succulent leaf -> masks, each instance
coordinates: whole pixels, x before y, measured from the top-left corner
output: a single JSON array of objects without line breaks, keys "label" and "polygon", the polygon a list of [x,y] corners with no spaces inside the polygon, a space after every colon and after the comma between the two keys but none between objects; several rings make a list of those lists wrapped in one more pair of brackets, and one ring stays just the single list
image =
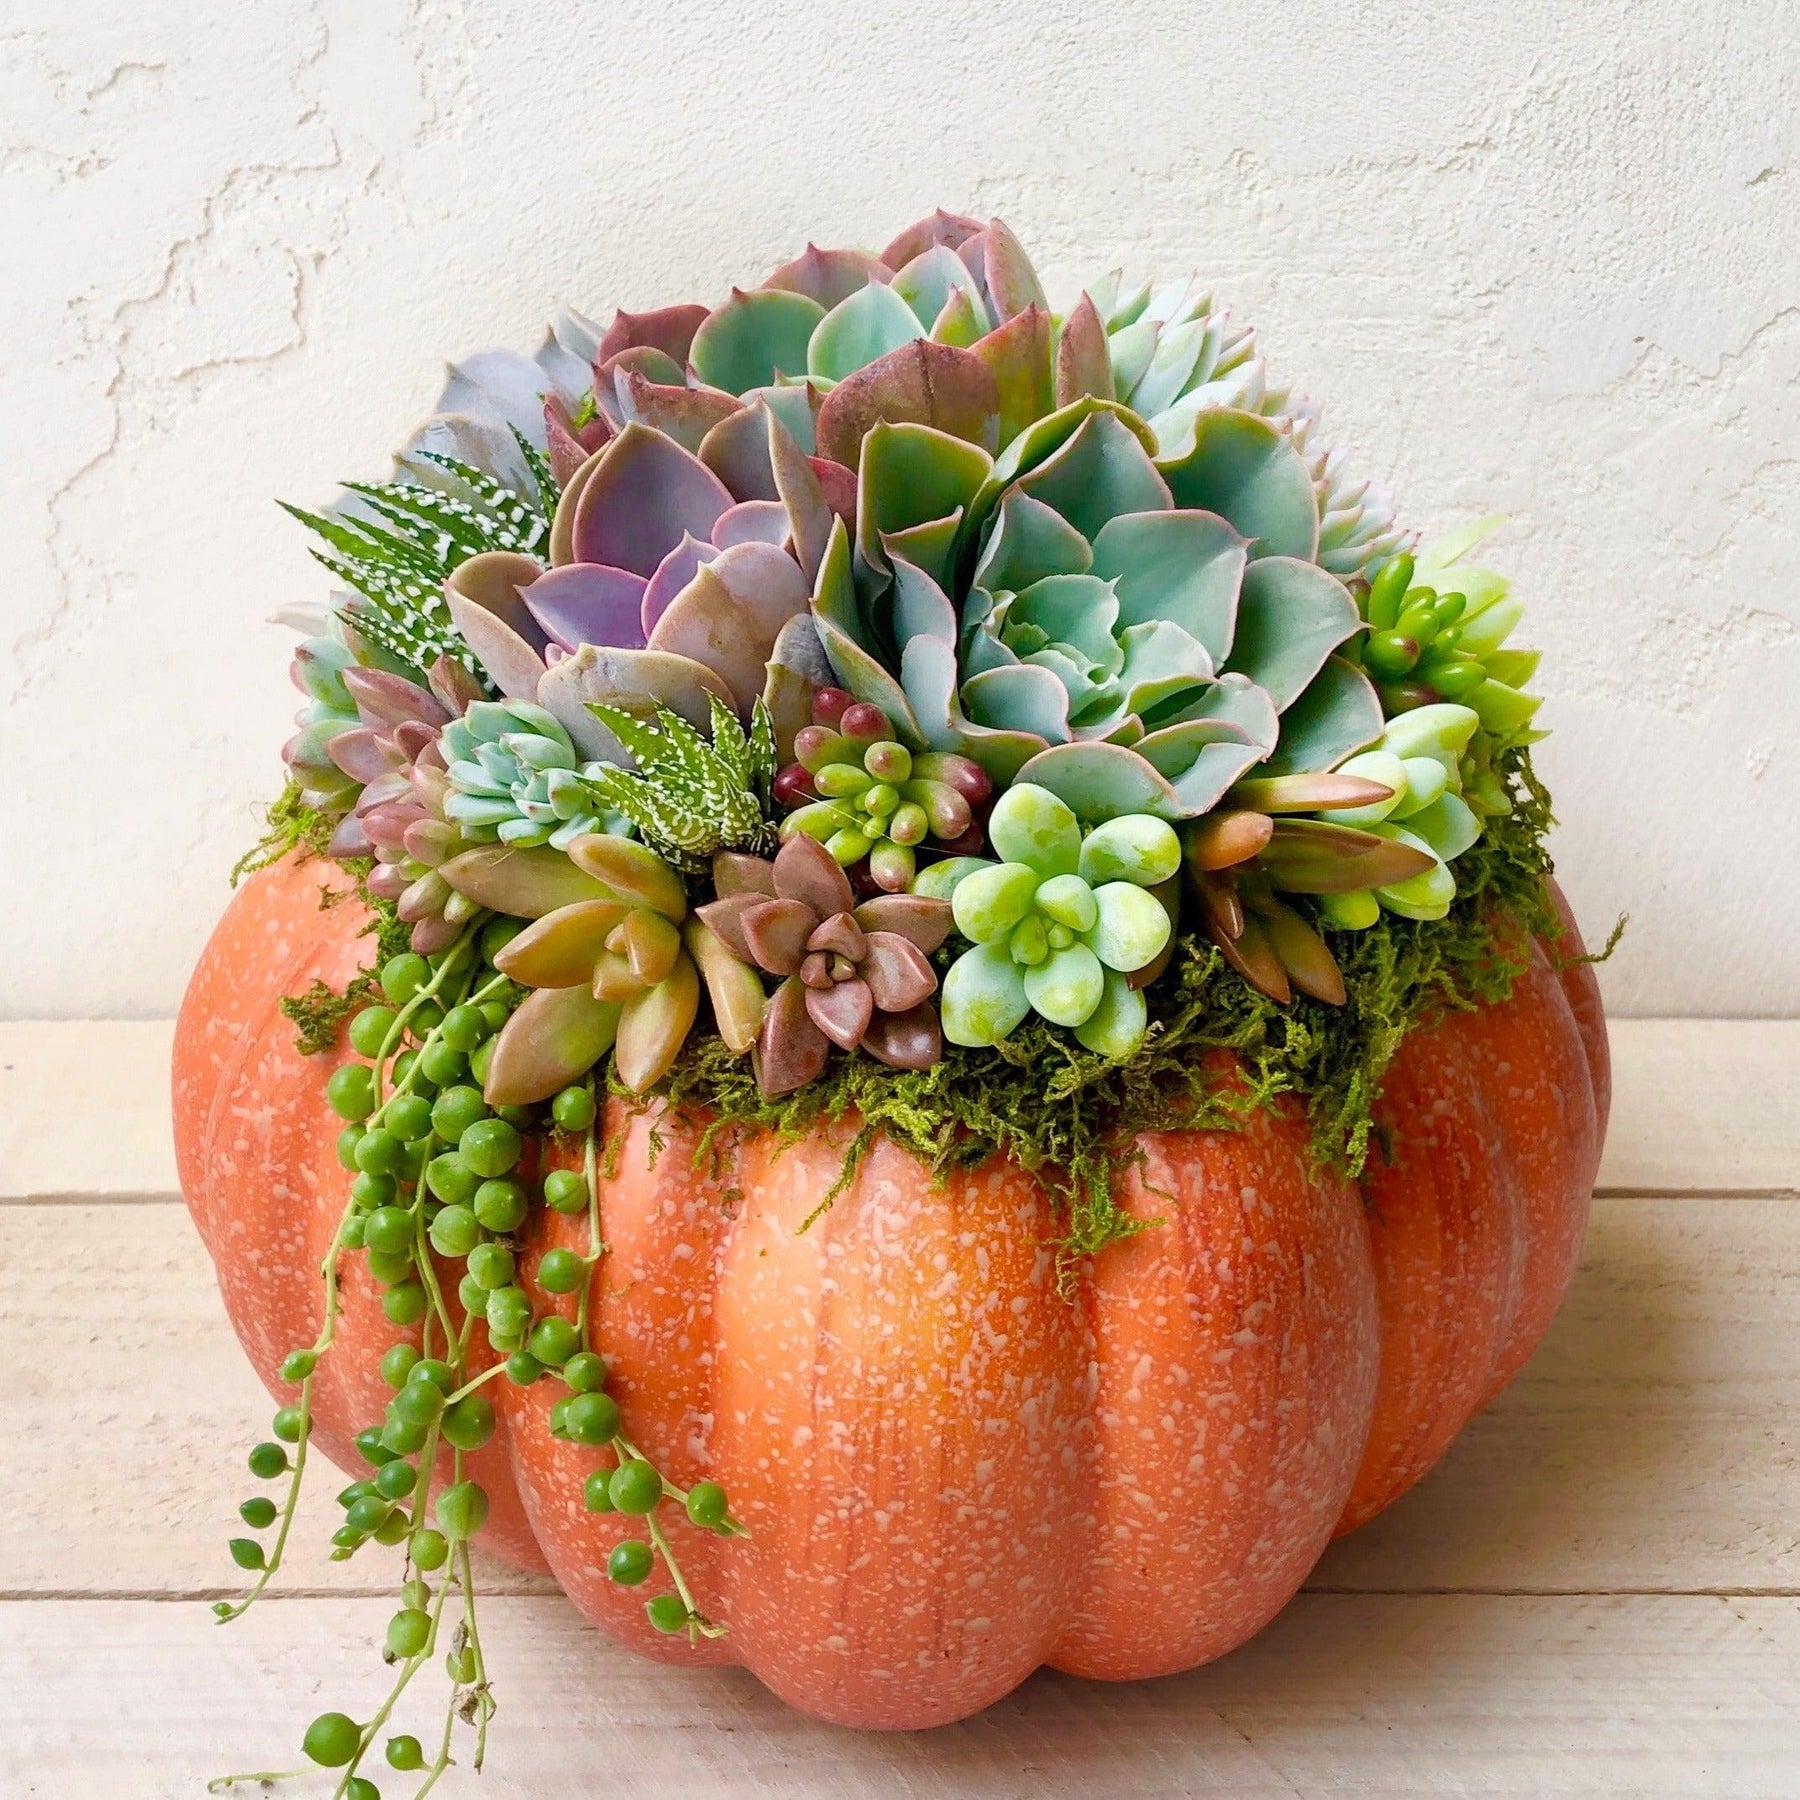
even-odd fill
[{"label": "succulent leaf", "polygon": [[805,371],[812,378],[839,382],[913,340],[924,338],[930,323],[920,319],[903,295],[888,285],[871,282],[842,300],[816,324],[806,348]]},{"label": "succulent leaf", "polygon": [[1311,480],[1299,455],[1277,426],[1248,412],[1222,408],[1197,414],[1188,437],[1171,452],[1158,456],[1157,464],[1178,507],[1210,511],[1223,517],[1253,545],[1253,556],[1282,555],[1311,561],[1317,549],[1318,518]]},{"label": "succulent leaf", "polygon": [[826,314],[824,306],[806,294],[777,287],[748,292],[734,289],[726,303],[709,315],[694,335],[688,359],[702,381],[733,396],[772,385],[780,374],[797,375],[808,371],[808,343]]}]

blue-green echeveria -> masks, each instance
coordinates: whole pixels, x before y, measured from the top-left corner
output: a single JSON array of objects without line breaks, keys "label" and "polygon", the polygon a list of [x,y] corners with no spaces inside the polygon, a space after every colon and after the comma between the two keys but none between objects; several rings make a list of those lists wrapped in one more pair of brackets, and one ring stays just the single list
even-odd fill
[{"label": "blue-green echeveria", "polygon": [[1290,773],[1328,768],[1380,735],[1381,711],[1369,680],[1336,652],[1363,628],[1356,604],[1343,583],[1312,561],[1318,530],[1308,478],[1289,442],[1268,421],[1229,409],[1196,415],[1186,444],[1163,456],[1143,421],[1117,403],[1084,396],[1032,424],[998,456],[920,422],[876,422],[861,442],[856,535],[835,529],[815,583],[814,615],[826,654],[844,688],[887,712],[911,747],[969,755],[1001,783],[1022,778],[1055,792],[1084,820],[1141,812],[1172,820],[1206,813],[1255,764]]},{"label": "blue-green echeveria", "polygon": [[999,861],[965,857],[930,867],[915,882],[913,891],[951,899],[956,931],[972,945],[952,965],[944,979],[941,1013],[945,1036],[955,1044],[991,1045],[1006,1037],[1033,1011],[1054,1024],[1071,1027],[1084,1046],[1114,1058],[1129,1056],[1143,1040],[1147,1018],[1144,998],[1130,978],[1155,964],[1173,932],[1170,911],[1156,892],[1179,871],[1182,850],[1170,824],[1149,815],[1123,815],[1084,833],[1073,811],[1050,790],[1022,781],[1002,794],[988,821],[988,836]]}]

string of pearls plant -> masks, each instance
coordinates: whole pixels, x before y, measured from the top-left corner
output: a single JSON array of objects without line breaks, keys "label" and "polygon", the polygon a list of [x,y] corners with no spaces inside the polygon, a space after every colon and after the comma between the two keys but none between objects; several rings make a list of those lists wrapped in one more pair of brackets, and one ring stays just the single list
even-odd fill
[{"label": "string of pearls plant", "polygon": [[[550,1417],[553,1435],[596,1453],[582,1492],[589,1511],[640,1518],[644,1534],[615,1545],[606,1572],[621,1587],[646,1586],[660,1565],[669,1586],[644,1602],[650,1624],[664,1633],[717,1636],[722,1629],[699,1612],[657,1512],[677,1506],[694,1525],[729,1537],[742,1532],[719,1483],[675,1484],[626,1436],[592,1327],[591,1277],[606,1255],[600,1208],[600,1098],[593,1073],[557,1093],[546,1108],[489,1107],[480,1091],[498,1031],[517,1006],[521,992],[491,964],[520,923],[478,915],[441,954],[396,954],[378,970],[382,998],[349,1020],[350,1059],[330,1076],[326,1098],[344,1122],[336,1150],[349,1186],[338,1228],[319,1269],[324,1319],[316,1340],[289,1353],[280,1374],[296,1391],[247,1458],[250,1475],[282,1491],[251,1495],[238,1510],[251,1535],[230,1539],[232,1561],[255,1578],[243,1599],[214,1606],[221,1623],[240,1619],[280,1572],[307,1470],[314,1382],[335,1341],[343,1267],[358,1256],[381,1289],[381,1311],[400,1334],[379,1363],[392,1400],[355,1440],[369,1471],[337,1495],[344,1519],[332,1536],[334,1562],[381,1550],[400,1552],[396,1599],[380,1654],[393,1673],[387,1695],[365,1717],[328,1709],[309,1724],[301,1746],[311,1766],[339,1771],[334,1797],[380,1800],[368,1768],[378,1750],[390,1771],[420,1776],[414,1796],[427,1795],[451,1763],[458,1722],[473,1729],[472,1765],[479,1770],[495,1702],[478,1626],[476,1573],[469,1545],[488,1517],[489,1496],[464,1466],[496,1433],[495,1409],[483,1389],[496,1380],[562,1385]],[[534,1279],[550,1296],[576,1295],[574,1317],[534,1309],[518,1277],[519,1240],[534,1206],[587,1220],[587,1250],[548,1249]],[[450,1687],[441,1734],[430,1750],[412,1733],[386,1731],[394,1709],[421,1669],[440,1655]],[[572,1145],[580,1167],[554,1167],[531,1179],[529,1144],[543,1133]],[[212,1793],[304,1775],[306,1768],[226,1774],[208,1785]],[[431,1474],[447,1449],[451,1475],[433,1498]],[[498,1361],[478,1366],[477,1319]]]}]

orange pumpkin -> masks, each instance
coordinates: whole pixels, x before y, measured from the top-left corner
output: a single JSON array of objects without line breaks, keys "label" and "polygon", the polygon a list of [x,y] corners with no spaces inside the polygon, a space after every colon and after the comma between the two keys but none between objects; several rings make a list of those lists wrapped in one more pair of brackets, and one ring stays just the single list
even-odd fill
[{"label": "orange pumpkin", "polygon": [[[579,1607],[612,1636],[663,1660],[741,1663],[798,1708],[855,1727],[924,1727],[972,1714],[1046,1664],[1078,1675],[1121,1680],[1184,1670],[1241,1644],[1287,1603],[1332,1535],[1371,1518],[1429,1470],[1467,1419],[1515,1374],[1557,1310],[1580,1246],[1609,1092],[1599,993],[1585,964],[1557,969],[1538,948],[1507,1002],[1442,1018],[1401,1045],[1377,1111],[1383,1144],[1358,1187],[1318,1171],[1297,1115],[1263,1111],[1243,1131],[1146,1134],[1122,1177],[1121,1205],[1161,1224],[1101,1253],[1067,1299],[1056,1287],[1057,1218],[1038,1183],[1000,1160],[938,1184],[905,1150],[881,1142],[826,1214],[800,1231],[841,1167],[841,1133],[821,1134],[781,1152],[752,1138],[725,1183],[695,1172],[691,1121],[663,1120],[655,1157],[647,1117],[609,1119],[626,1141],[600,1196],[607,1248],[591,1300],[629,1436],[677,1482],[719,1478],[751,1535],[730,1541],[671,1522],[697,1605],[729,1633],[694,1645],[653,1631],[636,1596],[606,1581],[606,1554],[628,1526],[581,1503],[592,1453],[550,1435],[547,1387],[499,1384],[501,1432],[470,1464],[494,1503],[482,1541],[518,1563],[550,1569]],[[343,1202],[324,1085],[334,1059],[301,1056],[276,1001],[319,978],[339,987],[366,958],[365,915],[352,898],[319,908],[330,865],[286,861],[247,882],[212,937],[185,1000],[175,1038],[175,1116],[181,1179],[239,1335],[264,1381],[320,1324],[318,1266]],[[313,1383],[316,1443],[353,1467],[352,1434],[386,1403],[377,1361],[393,1336],[360,1258],[346,1258],[337,1344]],[[523,1268],[558,1242],[577,1246],[585,1226],[539,1208]]]}]

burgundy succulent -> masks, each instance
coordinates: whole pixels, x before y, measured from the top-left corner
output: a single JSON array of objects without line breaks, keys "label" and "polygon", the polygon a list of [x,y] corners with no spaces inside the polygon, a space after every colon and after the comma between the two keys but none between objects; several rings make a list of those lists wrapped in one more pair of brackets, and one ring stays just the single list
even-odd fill
[{"label": "burgundy succulent", "polygon": [[848,879],[833,857],[813,839],[797,835],[772,860],[729,854],[715,858],[714,873],[719,898],[698,909],[698,916],[736,957],[782,981],[768,1008],[754,1048],[756,1076],[764,1094],[776,1096],[793,1091],[822,1074],[832,1044],[849,1051],[860,1047],[891,1067],[923,1070],[942,1055],[942,1037],[934,1004],[937,975],[927,959],[951,929],[951,907],[944,901],[908,894],[880,895],[857,905]]}]

